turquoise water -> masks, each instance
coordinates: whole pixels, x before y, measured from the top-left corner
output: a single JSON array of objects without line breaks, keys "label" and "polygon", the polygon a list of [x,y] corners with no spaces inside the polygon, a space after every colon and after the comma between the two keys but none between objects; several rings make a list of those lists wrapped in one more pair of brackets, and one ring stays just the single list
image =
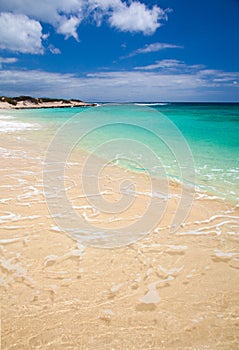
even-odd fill
[{"label": "turquoise water", "polygon": [[86,108],[25,110],[4,112],[16,119],[31,123],[39,123],[43,129],[63,127],[65,137],[72,143],[72,147],[78,147],[94,153],[113,163],[139,172],[148,171],[154,176],[158,177],[167,176],[173,179],[194,183],[202,189],[219,196],[237,200],[239,196],[238,190],[239,168],[239,104],[152,104],[144,105],[129,104],[125,105],[105,105],[95,108]]},{"label": "turquoise water", "polygon": [[169,117],[181,131],[185,137],[190,147],[193,154],[196,167],[197,176],[197,180],[199,184],[207,187],[213,191],[234,199],[238,198],[239,162],[239,104],[177,104],[168,106],[154,107]]}]

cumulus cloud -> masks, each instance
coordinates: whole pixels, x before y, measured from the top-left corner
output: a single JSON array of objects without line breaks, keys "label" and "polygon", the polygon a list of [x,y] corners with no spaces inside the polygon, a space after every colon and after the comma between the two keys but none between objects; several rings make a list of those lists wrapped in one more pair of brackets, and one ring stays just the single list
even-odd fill
[{"label": "cumulus cloud", "polygon": [[71,17],[74,14],[81,13],[81,7],[84,1],[78,0],[43,0],[39,1],[25,0],[1,0],[0,5],[0,11],[10,11],[17,14],[24,14],[39,21],[51,24],[55,26],[59,23],[61,23],[61,18],[65,16]]},{"label": "cumulus cloud", "polygon": [[38,2],[30,0],[1,0],[0,5],[0,11],[10,11],[16,14],[23,14],[29,17],[33,18],[39,22],[47,23],[55,27],[56,31],[61,34],[65,35],[67,37],[72,36],[76,39],[78,39],[77,32],[77,28],[82,19],[82,9],[83,1],[79,0],[42,0]]},{"label": "cumulus cloud", "polygon": [[167,18],[167,14],[169,9],[164,10],[156,5],[151,8],[147,7],[144,3],[136,0],[128,1],[128,5],[126,1],[118,0],[88,0],[89,6],[88,10],[91,14],[98,25],[100,25],[103,19],[106,18],[110,26],[114,27],[118,30],[122,31],[137,32],[141,32],[146,35],[153,34],[162,24]]},{"label": "cumulus cloud", "polygon": [[162,26],[158,19],[165,19],[166,15],[164,11],[159,7],[155,6],[151,9],[146,8],[145,4],[135,1],[128,6],[123,2],[112,14],[109,20],[111,26],[115,27],[121,31],[138,32],[142,32],[147,35],[149,35],[155,32],[158,27]]},{"label": "cumulus cloud", "polygon": [[81,21],[82,20],[77,17],[73,16],[68,19],[65,17],[62,18],[58,26],[57,31],[59,33],[65,35],[66,39],[70,37],[70,36],[74,37],[78,42],[79,40],[77,32],[77,28]]},{"label": "cumulus cloud", "polygon": [[98,26],[102,23],[103,19],[106,19],[111,27],[113,27],[120,31],[135,32],[141,32],[146,35],[152,34],[161,26],[163,21],[167,20],[167,14],[168,10],[164,10],[157,6],[156,5],[151,8],[147,7],[145,4],[138,1],[130,1],[128,5],[125,1],[118,0],[88,0],[89,6],[88,10],[91,15]]},{"label": "cumulus cloud", "polygon": [[121,31],[137,32],[141,32],[146,35],[154,33],[161,25],[163,21],[167,19],[167,10],[162,9],[156,5],[151,8],[136,0],[133,0],[128,4],[122,0],[42,0],[38,2],[30,0],[1,0],[0,5],[0,11],[7,12],[11,12],[15,14],[22,14],[41,22],[47,23],[53,26],[59,34],[63,34],[67,38],[71,36],[78,40],[77,29],[82,21],[91,18],[98,25],[102,24],[102,20],[106,20],[111,26]]},{"label": "cumulus cloud", "polygon": [[3,12],[4,13],[0,13],[0,49],[12,51],[17,52],[35,54],[43,54],[44,51],[42,43],[42,28],[41,24],[37,21],[29,18],[26,15]]}]

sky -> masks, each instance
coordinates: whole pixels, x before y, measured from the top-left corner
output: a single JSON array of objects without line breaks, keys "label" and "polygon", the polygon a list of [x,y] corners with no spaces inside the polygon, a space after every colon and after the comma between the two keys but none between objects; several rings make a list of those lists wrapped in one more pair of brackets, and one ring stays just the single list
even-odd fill
[{"label": "sky", "polygon": [[27,95],[38,97],[76,98],[86,101],[124,102],[135,101],[208,102],[239,102],[239,0],[43,0],[39,1],[27,0],[0,0],[0,95],[12,96]]}]

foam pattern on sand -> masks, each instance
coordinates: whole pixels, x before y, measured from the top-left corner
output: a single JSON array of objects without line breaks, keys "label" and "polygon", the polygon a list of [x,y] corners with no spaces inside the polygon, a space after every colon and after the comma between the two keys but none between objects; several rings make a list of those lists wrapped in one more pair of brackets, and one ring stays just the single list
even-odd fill
[{"label": "foam pattern on sand", "polygon": [[[193,347],[201,349],[238,349],[238,284],[239,254],[238,250],[239,206],[201,190],[196,193],[189,215],[181,224],[176,234],[170,234],[170,221],[180,199],[180,185],[171,184],[168,195],[159,189],[152,194],[143,175],[112,166],[99,176],[99,191],[88,196],[83,191],[80,173],[86,155],[80,152],[67,161],[63,178],[68,199],[75,213],[94,227],[96,234],[93,238],[101,240],[103,229],[113,230],[117,227],[126,227],[125,232],[129,233],[127,227],[142,216],[152,198],[167,205],[163,216],[147,235],[130,245],[115,249],[97,249],[84,244],[81,239],[89,233],[80,228],[67,234],[57,221],[57,215],[66,215],[60,208],[58,213],[51,215],[47,206],[43,185],[42,169],[44,158],[44,150],[53,134],[45,134],[42,129],[30,131],[23,129],[14,134],[3,133],[1,139],[0,158],[1,166],[0,253],[2,316],[2,347],[6,349],[127,349],[189,349]],[[135,198],[128,211],[117,213],[104,212],[91,201],[102,196],[114,205],[123,195]],[[127,176],[136,182],[136,191],[132,193],[132,187],[118,186]],[[62,195],[55,187],[52,195]]]}]

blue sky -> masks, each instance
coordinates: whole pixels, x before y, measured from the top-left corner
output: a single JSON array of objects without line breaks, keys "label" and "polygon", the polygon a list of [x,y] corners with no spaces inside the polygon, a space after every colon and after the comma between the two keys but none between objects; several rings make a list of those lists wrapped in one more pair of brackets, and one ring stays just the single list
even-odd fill
[{"label": "blue sky", "polygon": [[0,0],[0,94],[12,96],[21,94],[82,99],[88,101],[235,101],[239,101],[239,0],[143,0],[139,1],[109,0],[42,0],[38,2],[30,0]]}]

